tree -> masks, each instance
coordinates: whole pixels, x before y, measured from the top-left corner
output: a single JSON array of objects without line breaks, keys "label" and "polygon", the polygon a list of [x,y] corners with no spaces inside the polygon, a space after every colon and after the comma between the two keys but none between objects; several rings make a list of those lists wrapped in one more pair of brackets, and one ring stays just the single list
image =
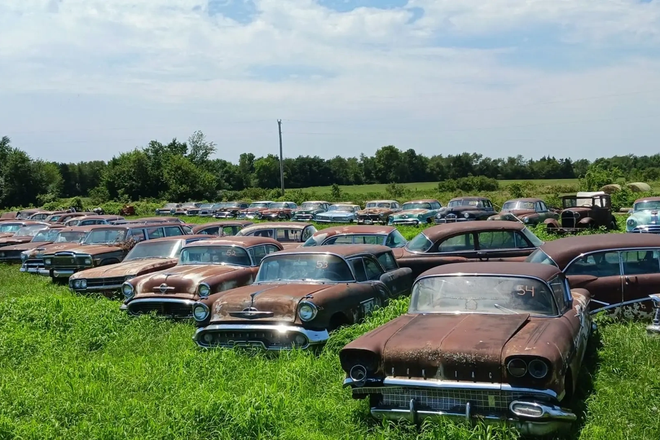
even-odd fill
[{"label": "tree", "polygon": [[216,152],[216,145],[212,141],[208,141],[205,136],[201,131],[195,131],[189,138],[187,143],[189,151],[187,156],[191,163],[197,166],[204,167],[208,166],[210,156]]}]

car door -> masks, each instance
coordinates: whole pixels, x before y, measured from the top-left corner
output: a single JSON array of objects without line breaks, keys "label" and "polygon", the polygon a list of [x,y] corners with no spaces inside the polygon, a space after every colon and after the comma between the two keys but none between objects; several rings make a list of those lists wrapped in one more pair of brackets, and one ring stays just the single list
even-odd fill
[{"label": "car door", "polygon": [[197,234],[210,235],[219,235],[219,229],[221,229],[217,226],[214,226],[210,227],[204,228],[197,232]]},{"label": "car door", "polygon": [[623,281],[621,271],[619,251],[601,251],[583,255],[571,261],[563,271],[567,278],[571,288],[583,288],[588,290],[591,294],[590,310],[610,309],[615,307],[623,301]]},{"label": "car door", "polygon": [[463,262],[473,260],[477,260],[477,252],[475,246],[474,232],[468,232],[447,237],[432,244],[430,248],[424,253],[419,253],[405,257],[399,260],[399,265],[403,267],[408,267],[412,269],[414,276],[418,276],[425,271],[437,266],[450,263]]},{"label": "car door", "polygon": [[523,261],[536,247],[522,234],[515,230],[496,230],[494,231],[481,231],[476,234],[477,240],[477,254],[474,260],[481,261]]},{"label": "car door", "polygon": [[395,296],[406,295],[410,293],[412,284],[414,280],[411,269],[399,267],[391,251],[389,252],[384,252],[377,256],[377,260],[385,271],[381,278],[381,279],[387,286],[391,285],[390,290]]},{"label": "car door", "polygon": [[626,317],[643,318],[650,317],[653,310],[652,304],[648,295],[656,293],[660,293],[660,249],[656,248],[650,248],[648,249],[639,249],[622,251],[621,254],[623,277],[623,301],[626,305],[622,311]]}]

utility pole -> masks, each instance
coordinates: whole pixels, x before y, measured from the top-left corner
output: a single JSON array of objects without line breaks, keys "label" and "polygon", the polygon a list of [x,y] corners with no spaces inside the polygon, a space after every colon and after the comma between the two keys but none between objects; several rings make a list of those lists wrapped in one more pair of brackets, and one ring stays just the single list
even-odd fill
[{"label": "utility pole", "polygon": [[285,191],[284,184],[283,161],[282,135],[281,123],[282,123],[281,119],[276,120],[278,124],[279,140],[279,150],[280,166],[280,170],[281,190],[283,196]]}]

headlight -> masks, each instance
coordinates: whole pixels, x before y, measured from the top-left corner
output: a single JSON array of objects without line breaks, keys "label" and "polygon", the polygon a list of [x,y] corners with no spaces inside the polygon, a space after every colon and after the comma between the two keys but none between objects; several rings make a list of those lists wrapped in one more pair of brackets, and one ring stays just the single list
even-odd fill
[{"label": "headlight", "polygon": [[48,258],[44,260],[45,265],[51,265],[52,263],[52,259]]},{"label": "headlight", "polygon": [[87,285],[87,280],[85,279],[80,279],[80,288],[85,289],[86,289]]},{"label": "headlight", "polygon": [[633,226],[633,228],[636,224],[636,221],[633,219],[629,219],[627,222],[627,223],[629,226]]},{"label": "headlight", "polygon": [[309,302],[301,302],[298,310],[298,314],[301,320],[306,322],[311,320],[315,318],[318,312],[317,307],[313,303]]},{"label": "headlight", "polygon": [[529,363],[528,368],[529,372],[531,376],[537,379],[542,379],[547,376],[549,369],[546,363],[539,359],[534,359]]},{"label": "headlight", "polygon": [[466,212],[463,216],[465,217],[463,218],[467,218],[466,219],[470,217],[470,214]]},{"label": "headlight", "polygon": [[124,282],[121,289],[123,294],[127,300],[132,298],[134,295],[134,288],[131,283],[125,282]]},{"label": "headlight", "polygon": [[90,258],[85,258],[84,260],[84,264],[89,265],[93,264],[92,263],[92,259]]},{"label": "headlight", "polygon": [[522,377],[526,374],[527,370],[527,366],[524,360],[519,358],[515,358],[510,360],[507,364],[507,371],[514,377],[518,378]]},{"label": "headlight", "polygon": [[21,259],[22,261],[26,261],[28,258],[28,256],[26,252],[22,252],[21,255]]},{"label": "headlight", "polygon": [[193,311],[193,318],[197,321],[203,321],[207,319],[210,313],[209,308],[203,303],[198,302],[194,304],[192,311]]},{"label": "headlight", "polygon": [[5,255],[5,253],[4,252],[0,252],[0,257],[4,257]]},{"label": "headlight", "polygon": [[136,277],[136,275],[128,275],[130,276],[126,276],[124,279],[124,281],[127,281]]},{"label": "headlight", "polygon": [[349,372],[349,377],[353,380],[353,384],[357,386],[362,386],[366,382],[367,376],[367,368],[359,364],[352,367]]},{"label": "headlight", "polygon": [[200,298],[208,298],[209,294],[210,294],[211,290],[209,285],[205,283],[201,283],[198,287],[198,294]]}]

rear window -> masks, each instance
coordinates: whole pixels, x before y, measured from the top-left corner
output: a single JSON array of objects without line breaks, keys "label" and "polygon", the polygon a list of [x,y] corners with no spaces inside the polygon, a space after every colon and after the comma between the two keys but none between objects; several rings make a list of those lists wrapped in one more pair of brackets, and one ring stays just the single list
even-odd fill
[{"label": "rear window", "polygon": [[407,243],[406,248],[411,251],[416,252],[425,252],[429,250],[433,244],[423,233],[419,233],[419,234],[412,239],[412,240]]},{"label": "rear window", "polygon": [[558,266],[543,250],[537,249],[530,254],[525,261],[527,262],[553,265],[558,268]]}]

